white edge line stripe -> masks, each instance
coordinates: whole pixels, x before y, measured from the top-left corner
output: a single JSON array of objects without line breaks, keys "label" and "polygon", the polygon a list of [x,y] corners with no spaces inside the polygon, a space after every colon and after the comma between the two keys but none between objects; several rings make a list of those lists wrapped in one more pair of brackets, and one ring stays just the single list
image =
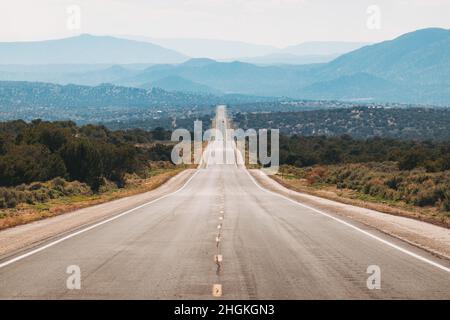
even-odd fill
[{"label": "white edge line stripe", "polygon": [[83,229],[70,234],[52,242],[38,248],[16,257],[4,262],[0,264],[0,269],[6,266],[21,260],[44,250],[62,242],[83,233],[88,231],[126,215],[144,207],[154,203],[167,197],[174,195],[179,192],[182,191],[197,174],[200,171],[196,171],[185,183],[181,188],[171,193],[164,195],[149,202],[143,204],[119,214],[90,226]]},{"label": "white edge line stripe", "polygon": [[419,255],[401,247],[381,238],[370,233],[345,221],[324,212],[294,200],[286,196],[277,193],[267,189],[258,184],[254,178],[247,169],[244,169],[255,185],[262,190],[269,193],[285,199],[295,204],[311,210],[318,213],[328,217],[347,226],[364,234],[389,246],[402,252],[415,258],[431,265],[449,273],[450,273],[450,268],[444,266],[440,264]]}]

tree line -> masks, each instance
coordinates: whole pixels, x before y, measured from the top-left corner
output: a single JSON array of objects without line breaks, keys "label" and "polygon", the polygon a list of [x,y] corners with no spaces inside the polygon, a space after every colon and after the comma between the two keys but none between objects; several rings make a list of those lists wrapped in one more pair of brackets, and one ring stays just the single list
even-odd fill
[{"label": "tree line", "polygon": [[280,164],[293,165],[297,167],[306,167],[316,165],[325,165],[350,163],[384,162],[389,161],[397,163],[400,170],[411,170],[420,167],[425,169],[429,172],[436,172],[450,170],[450,141],[409,141],[387,138],[382,138],[356,139],[346,135],[337,137],[313,136],[307,137],[294,135],[292,136],[280,135]]},{"label": "tree line", "polygon": [[0,123],[0,186],[12,186],[39,181],[46,181],[59,177],[72,181],[78,181],[86,183],[96,192],[106,180],[114,182],[120,187],[125,183],[124,176],[128,173],[144,173],[148,168],[148,161],[170,161],[171,146],[161,141],[170,139],[170,132],[160,128],[150,131],[146,131],[138,129],[112,131],[103,126],[89,125],[79,127],[73,122],[68,121],[54,122],[35,120],[29,123],[21,120],[13,121]]}]

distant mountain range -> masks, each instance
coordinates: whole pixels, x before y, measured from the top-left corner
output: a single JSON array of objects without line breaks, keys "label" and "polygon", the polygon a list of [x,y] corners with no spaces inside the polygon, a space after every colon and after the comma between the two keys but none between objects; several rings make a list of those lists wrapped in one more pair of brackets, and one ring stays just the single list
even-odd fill
[{"label": "distant mountain range", "polygon": [[[422,104],[450,105],[450,30],[435,28],[414,31],[394,39],[371,45],[367,45],[339,56],[330,62],[298,65],[280,64],[260,65],[239,61],[222,62],[211,59],[201,58],[190,59],[177,63],[126,65],[100,65],[95,69],[84,66],[78,70],[62,71],[60,66],[48,66],[48,72],[32,66],[32,72],[27,73],[21,65],[18,72],[13,66],[0,67],[0,80],[26,80],[95,85],[107,82],[122,86],[144,88],[159,87],[167,91],[181,91],[204,95],[240,94],[258,96],[340,100],[353,101],[365,101],[396,102]],[[290,48],[291,52],[310,54],[319,48],[323,54],[331,54],[337,47],[344,51],[363,44],[319,43],[312,45],[303,45]],[[292,53],[283,53],[284,58],[292,57]]]},{"label": "distant mountain range", "polygon": [[360,48],[369,44],[370,43],[350,42],[305,42],[298,45],[290,46],[270,53],[265,55],[239,59],[240,61],[258,64],[299,64],[322,63],[329,62],[341,55]]},{"label": "distant mountain range", "polygon": [[118,36],[129,39],[153,43],[176,51],[194,58],[208,58],[221,61],[233,61],[237,60],[257,64],[300,64],[329,62],[340,55],[362,47],[369,43],[354,42],[322,41],[306,42],[296,45],[288,46],[284,48],[278,48],[274,46],[254,44],[237,41],[218,40],[206,39],[164,39],[139,36]]},{"label": "distant mountain range", "polygon": [[297,45],[289,46],[280,50],[280,53],[285,53],[292,54],[300,56],[307,56],[322,55],[326,56],[333,55],[341,55],[360,48],[370,44],[365,42],[356,42],[322,41],[313,41],[311,42],[305,42]]},{"label": "distant mountain range", "polygon": [[279,50],[278,48],[274,46],[254,44],[238,41],[233,41],[209,39],[181,38],[166,39],[138,36],[119,35],[118,37],[122,37],[128,39],[147,42],[159,45],[181,53],[192,58],[208,58],[218,60],[238,59],[242,57],[260,56],[273,53]]},{"label": "distant mountain range", "polygon": [[6,42],[0,43],[0,65],[11,64],[35,65],[58,64],[125,64],[148,63],[152,64],[171,63],[181,63],[191,58],[206,57],[218,60],[241,60],[256,63],[299,64],[321,62],[327,62],[339,55],[360,47],[364,43],[328,42],[309,42],[280,49],[273,46],[253,44],[235,41],[231,41],[200,39],[158,39],[134,36],[113,37],[83,34],[73,37],[53,40],[26,42]]},{"label": "distant mountain range", "polygon": [[[272,96],[272,92],[279,97],[293,92],[295,88],[297,80],[294,67],[282,68],[275,66],[262,67],[247,63],[237,62],[219,62],[209,59],[192,59],[184,63],[175,65],[156,65],[148,67],[138,74],[131,77],[121,79],[116,83],[126,86],[142,86],[143,84],[152,83],[164,78],[176,76],[176,80],[182,78],[200,84],[205,85],[218,91],[226,93],[237,93]],[[290,78],[293,82],[289,89],[286,85]]]},{"label": "distant mountain range", "polygon": [[133,85],[175,75],[224,92],[233,92],[258,95],[285,96],[296,98],[349,100],[356,101],[385,101],[412,103],[450,105],[450,30],[435,28],[428,28],[409,33],[392,40],[366,46],[341,56],[328,63],[311,65],[261,66],[236,61],[227,63],[206,59],[196,59],[177,65],[167,65],[151,66],[134,76],[120,81],[127,85]]},{"label": "distant mountain range", "polygon": [[[368,98],[412,102],[443,104],[450,105],[450,30],[435,28],[428,28],[405,34],[395,39],[364,47],[341,56],[329,63],[324,65],[317,69],[314,75],[315,89],[309,88],[304,97],[320,97],[328,96],[335,99],[341,99],[348,94],[350,86],[338,90],[336,86],[349,81],[359,90],[359,94],[353,93],[353,97]],[[330,87],[330,81],[334,82],[333,95],[323,90]],[[361,74],[365,74],[364,78],[361,78]]]},{"label": "distant mountain range", "polygon": [[250,57],[244,57],[239,59],[239,61],[261,65],[282,65],[286,64],[295,65],[311,64],[316,63],[326,63],[331,61],[339,56],[339,54],[321,55],[299,55],[288,53],[273,53],[266,55],[262,56]]},{"label": "distant mountain range", "polygon": [[154,44],[106,36],[102,36],[80,35],[75,37],[55,40],[32,42],[8,42],[0,43],[0,64],[92,64],[119,64],[142,63],[177,63],[185,61],[188,57],[173,50],[167,49]]},{"label": "distant mountain range", "polygon": [[340,76],[364,72],[395,82],[401,82],[405,81],[423,84],[450,84],[450,30],[434,28],[429,29],[424,29],[405,34],[395,39],[368,46],[362,48],[341,56],[321,69],[320,73],[321,77],[329,78],[334,78],[337,71]]}]

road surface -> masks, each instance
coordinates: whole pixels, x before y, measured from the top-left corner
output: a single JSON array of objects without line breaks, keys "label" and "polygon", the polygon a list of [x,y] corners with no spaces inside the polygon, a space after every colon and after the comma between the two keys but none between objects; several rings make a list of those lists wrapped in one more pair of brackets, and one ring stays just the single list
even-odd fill
[{"label": "road surface", "polygon": [[[181,189],[161,199],[125,212],[120,216],[52,242],[48,242],[0,262],[0,298],[67,299],[89,298],[126,299],[307,299],[427,298],[450,299],[450,265],[448,261],[436,258],[426,252],[371,229],[326,215],[267,191],[257,185],[245,168],[235,163],[218,165],[217,156],[227,153],[236,159],[232,143],[215,140],[205,152],[204,164]],[[80,267],[81,289],[67,289],[68,266]],[[381,289],[368,289],[368,266],[378,266],[381,276]],[[219,106],[216,119],[217,128],[222,129],[227,126],[224,108]]]}]

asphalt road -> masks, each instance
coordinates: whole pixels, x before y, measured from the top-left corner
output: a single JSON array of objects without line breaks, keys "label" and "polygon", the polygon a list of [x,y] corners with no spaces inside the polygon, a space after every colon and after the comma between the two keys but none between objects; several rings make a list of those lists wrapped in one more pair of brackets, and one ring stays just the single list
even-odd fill
[{"label": "asphalt road", "polygon": [[[450,299],[450,265],[448,261],[436,258],[424,251],[370,229],[324,215],[260,188],[243,167],[236,164],[217,164],[217,156],[226,153],[235,158],[233,147],[218,140],[211,143],[205,154],[206,163],[180,190],[161,199],[56,243],[50,243],[27,256],[19,255],[13,260],[0,261],[0,298],[71,299],[75,298],[150,299],[309,299],[419,298]],[[68,290],[66,282],[69,276],[66,272],[70,265],[79,266],[81,274],[81,289]],[[381,273],[381,289],[369,289],[366,282],[369,276],[367,267],[377,265]],[[216,122],[219,128],[226,126],[223,109],[218,110]]]}]

